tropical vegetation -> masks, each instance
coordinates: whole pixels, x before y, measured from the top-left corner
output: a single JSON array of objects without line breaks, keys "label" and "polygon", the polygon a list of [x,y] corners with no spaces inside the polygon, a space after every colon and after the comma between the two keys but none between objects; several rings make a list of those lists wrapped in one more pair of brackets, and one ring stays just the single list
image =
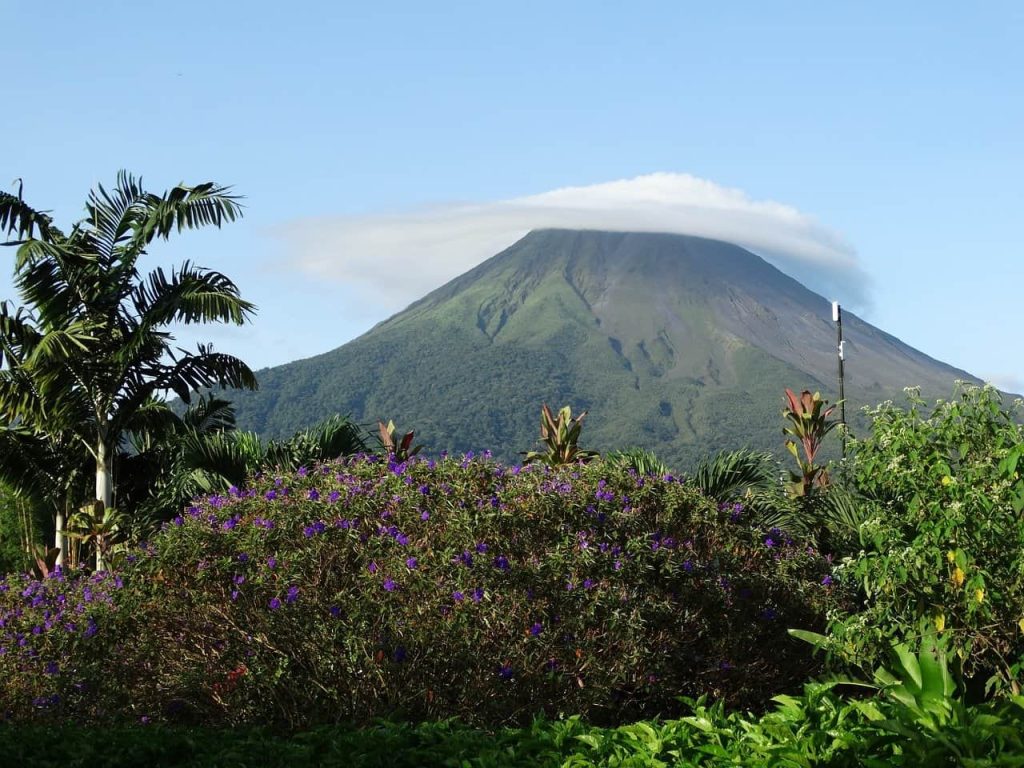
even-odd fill
[{"label": "tropical vegetation", "polygon": [[[166,430],[176,417],[159,395],[170,391],[187,401],[195,389],[212,386],[255,387],[255,378],[243,361],[200,344],[195,352],[175,351],[168,328],[173,323],[244,322],[254,309],[225,275],[186,262],[166,273],[160,266],[143,275],[138,265],[155,239],[168,239],[171,233],[234,221],[242,212],[237,198],[218,184],[179,185],[160,195],[144,190],[140,181],[123,171],[110,191],[101,185],[88,194],[85,217],[64,231],[45,213],[32,207],[18,194],[0,193],[0,227],[10,239],[2,244],[16,248],[14,283],[23,305],[0,304],[0,415],[5,425],[5,458],[0,468],[7,485],[55,502],[58,549],[64,550],[63,521],[69,505],[75,508],[75,480],[85,462],[93,464],[99,515],[114,508],[114,466],[125,437]],[[31,456],[31,467],[26,468],[18,456]],[[102,545],[95,551],[102,567]]]},{"label": "tropical vegetation", "polygon": [[[23,305],[0,304],[0,580],[0,752],[23,764],[368,765],[1024,765],[1024,425],[1024,402],[1006,403],[994,388],[960,384],[951,399],[930,404],[910,389],[906,404],[884,403],[863,413],[864,430],[836,423],[833,407],[818,392],[785,390],[779,409],[791,465],[760,449],[718,451],[679,471],[647,447],[591,451],[579,413],[542,406],[539,444],[500,447],[523,463],[496,460],[490,453],[432,453],[388,420],[371,432],[341,415],[277,440],[237,429],[234,408],[212,385],[256,384],[246,364],[201,345],[195,353],[171,354],[171,322],[244,322],[253,310],[226,276],[189,265],[141,276],[137,263],[156,237],[237,218],[240,205],[227,189],[210,183],[154,195],[124,173],[111,193],[100,187],[88,196],[87,216],[65,233],[18,195],[0,195],[0,224],[15,251],[15,284]],[[841,463],[827,458],[837,430],[849,441]]]}]

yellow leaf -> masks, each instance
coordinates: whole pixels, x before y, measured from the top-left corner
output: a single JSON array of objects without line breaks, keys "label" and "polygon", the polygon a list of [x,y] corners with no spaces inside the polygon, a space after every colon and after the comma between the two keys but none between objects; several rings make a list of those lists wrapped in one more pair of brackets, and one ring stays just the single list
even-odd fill
[{"label": "yellow leaf", "polygon": [[[942,632],[945,627],[945,618],[944,614],[940,613],[935,615],[934,620],[935,627],[938,632]],[[1022,623],[1024,623],[1024,619],[1022,619]]]},{"label": "yellow leaf", "polygon": [[965,574],[963,570],[958,566],[954,570],[952,577],[954,584],[958,587],[962,586],[965,579]]}]

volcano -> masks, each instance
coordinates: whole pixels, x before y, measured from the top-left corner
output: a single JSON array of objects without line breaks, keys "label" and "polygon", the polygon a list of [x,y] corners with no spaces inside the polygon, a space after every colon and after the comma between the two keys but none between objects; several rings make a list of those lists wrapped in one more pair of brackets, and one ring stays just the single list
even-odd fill
[{"label": "volcano", "polygon": [[[363,423],[393,419],[401,430],[414,429],[428,453],[491,449],[497,457],[510,461],[537,444],[541,403],[589,411],[581,445],[602,451],[637,446],[651,449],[674,467],[689,467],[700,457],[719,450],[743,447],[779,451],[783,388],[817,390],[833,402],[837,399],[836,336],[829,302],[751,252],[729,243],[684,235],[550,229],[536,231],[349,342],[321,355],[257,372],[260,391],[231,393],[240,426],[273,436],[288,435],[336,412]],[[924,354],[844,310],[846,411],[851,418],[862,406],[902,397],[904,387],[917,386],[926,397],[948,396],[956,379],[978,382],[970,375]]]}]

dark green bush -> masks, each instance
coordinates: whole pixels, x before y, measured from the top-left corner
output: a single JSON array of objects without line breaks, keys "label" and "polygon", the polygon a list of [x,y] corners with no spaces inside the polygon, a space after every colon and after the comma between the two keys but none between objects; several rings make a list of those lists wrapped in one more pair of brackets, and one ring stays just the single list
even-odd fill
[{"label": "dark green bush", "polygon": [[256,479],[251,491],[204,499],[170,524],[123,573],[124,589],[104,586],[104,600],[83,600],[89,579],[8,582],[0,603],[4,626],[0,631],[0,696],[9,719],[51,718],[83,722],[139,720],[299,726],[386,716],[416,719],[457,716],[475,723],[524,722],[540,712],[551,716],[577,714],[607,722],[679,711],[678,697],[704,695],[742,706],[762,706],[771,695],[799,686],[816,667],[805,646],[786,635],[787,627],[823,628],[826,607],[835,597],[824,560],[778,531],[761,532],[747,526],[734,508],[721,512],[698,492],[672,478],[645,477],[601,463],[563,469],[506,467],[475,459],[416,460],[394,465],[368,458]]},{"label": "dark green bush", "polygon": [[642,721],[614,728],[593,727],[575,717],[561,721],[538,720],[521,729],[482,730],[450,721],[415,724],[382,722],[369,727],[323,726],[304,732],[282,734],[260,728],[187,728],[150,725],[104,728],[0,725],[0,752],[11,765],[44,768],[167,766],[251,767],[424,768],[428,766],[457,766],[469,768],[648,766],[821,766],[840,767],[1017,766],[1024,764],[1024,698],[965,708],[958,701],[934,702],[924,714],[889,696],[844,701],[829,686],[808,685],[802,695],[781,697],[772,710],[758,718],[695,701],[687,717],[666,721]]}]

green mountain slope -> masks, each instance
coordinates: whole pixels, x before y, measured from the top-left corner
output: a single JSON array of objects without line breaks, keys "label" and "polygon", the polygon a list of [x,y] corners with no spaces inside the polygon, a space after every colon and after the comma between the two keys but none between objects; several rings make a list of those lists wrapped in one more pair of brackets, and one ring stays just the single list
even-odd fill
[{"label": "green mountain slope", "polygon": [[[724,242],[676,235],[544,230],[535,232],[352,341],[326,354],[258,372],[260,392],[233,394],[241,426],[272,435],[288,434],[336,411],[363,422],[393,418],[401,429],[415,428],[430,452],[491,449],[507,460],[536,444],[541,402],[589,410],[584,444],[602,451],[636,445],[651,448],[675,466],[687,466],[710,451],[743,446],[778,450],[781,443],[781,398],[783,387],[816,389],[835,401],[835,334],[829,303],[752,253]],[[900,395],[904,386],[919,385],[927,395],[948,396],[953,380],[974,378],[922,354],[849,313],[844,313],[847,360],[847,411]]]}]

